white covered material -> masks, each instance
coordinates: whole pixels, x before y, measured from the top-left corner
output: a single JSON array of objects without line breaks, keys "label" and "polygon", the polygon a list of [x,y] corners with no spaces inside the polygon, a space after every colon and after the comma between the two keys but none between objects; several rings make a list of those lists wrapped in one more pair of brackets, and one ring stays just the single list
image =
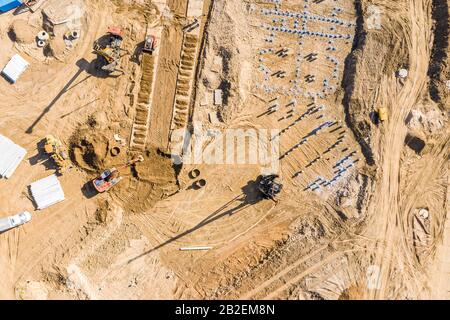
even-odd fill
[{"label": "white covered material", "polygon": [[203,15],[203,0],[189,0],[188,7],[187,17],[193,17],[197,18]]},{"label": "white covered material", "polygon": [[18,166],[21,161],[22,161],[26,154],[26,150],[18,145],[17,145],[12,141],[0,134],[0,177],[10,178]]},{"label": "white covered material", "polygon": [[17,82],[17,81],[20,76],[26,69],[29,65],[29,63],[19,55],[17,54],[12,57],[12,58],[5,67],[2,71],[2,74],[9,80],[14,83]]},{"label": "white covered material", "polygon": [[35,182],[30,185],[31,194],[37,205],[37,209],[41,210],[46,208],[50,206],[65,200],[64,192],[56,175],[52,175],[45,178]]},{"label": "white covered material", "polygon": [[223,94],[222,90],[218,89],[217,89],[215,90],[214,91],[214,104],[217,105],[222,105],[223,101]]}]

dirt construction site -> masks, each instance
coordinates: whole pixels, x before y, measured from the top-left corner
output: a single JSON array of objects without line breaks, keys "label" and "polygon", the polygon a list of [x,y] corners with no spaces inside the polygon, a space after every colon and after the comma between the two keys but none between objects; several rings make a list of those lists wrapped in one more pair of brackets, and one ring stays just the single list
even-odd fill
[{"label": "dirt construction site", "polygon": [[[0,134],[25,150],[12,175],[0,179],[0,220],[24,212],[31,213],[31,220],[17,227],[0,230],[0,299],[278,299],[303,300],[418,299],[450,299],[450,186],[449,163],[450,141],[450,0],[39,0],[0,14],[0,115]],[[16,82],[11,80],[4,68],[17,55],[27,63]],[[40,194],[37,182],[51,175],[59,193]],[[64,153],[60,164],[47,149],[50,134]],[[59,198],[48,205],[40,205],[52,196]],[[265,177],[276,178],[267,190]],[[0,169],[6,156],[0,152]],[[109,51],[118,42],[121,49]]]}]

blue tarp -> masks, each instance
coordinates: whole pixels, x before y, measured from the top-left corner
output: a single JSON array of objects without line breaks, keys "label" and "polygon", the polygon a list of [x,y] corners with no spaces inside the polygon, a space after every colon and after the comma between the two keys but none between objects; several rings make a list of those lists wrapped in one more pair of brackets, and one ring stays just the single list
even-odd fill
[{"label": "blue tarp", "polygon": [[22,5],[23,1],[21,0],[0,0],[0,13],[6,12],[10,10],[14,9]]}]

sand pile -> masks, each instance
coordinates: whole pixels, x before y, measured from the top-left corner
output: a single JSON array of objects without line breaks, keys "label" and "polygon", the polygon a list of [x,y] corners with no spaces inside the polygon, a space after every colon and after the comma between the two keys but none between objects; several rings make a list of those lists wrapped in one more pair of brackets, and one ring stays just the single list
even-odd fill
[{"label": "sand pile", "polygon": [[10,37],[15,41],[18,43],[23,44],[29,44],[34,42],[36,38],[38,31],[35,27],[29,25],[27,21],[22,19],[21,19],[14,21],[11,25],[9,29]]},{"label": "sand pile", "polygon": [[82,129],[75,133],[71,140],[70,153],[71,158],[74,163],[81,168],[89,172],[97,172],[105,167],[105,158],[107,157],[109,149],[110,148],[108,138],[100,132],[96,132],[89,129]]},{"label": "sand pile", "polygon": [[177,168],[173,167],[171,159],[164,156],[154,149],[148,149],[143,155],[144,161],[133,166],[127,169],[122,169],[122,176],[127,177],[123,181],[114,188],[112,193],[123,205],[127,212],[137,213],[141,213],[151,208],[156,204],[158,200],[164,199],[179,191],[179,187],[177,177]]},{"label": "sand pile", "polygon": [[58,36],[60,37],[54,37],[49,43],[48,49],[47,52],[47,56],[52,56],[58,59],[62,59],[64,55],[66,52],[66,44],[62,36]]}]

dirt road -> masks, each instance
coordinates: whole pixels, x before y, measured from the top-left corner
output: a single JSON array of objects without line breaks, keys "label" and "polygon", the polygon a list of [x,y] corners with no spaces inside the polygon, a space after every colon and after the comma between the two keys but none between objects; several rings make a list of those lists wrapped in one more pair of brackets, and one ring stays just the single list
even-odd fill
[{"label": "dirt road", "polygon": [[431,2],[427,0],[419,1],[409,1],[408,16],[409,25],[406,33],[409,56],[409,77],[402,86],[393,74],[385,76],[381,85],[384,99],[390,107],[391,113],[385,132],[379,153],[382,173],[382,177],[371,206],[370,210],[379,222],[379,242],[373,265],[380,265],[381,287],[377,290],[368,290],[367,299],[381,299],[388,298],[388,288],[390,284],[391,270],[398,261],[397,244],[406,236],[400,227],[399,223],[407,212],[402,211],[399,186],[400,168],[401,164],[400,160],[407,131],[405,120],[408,114],[427,88],[427,80],[428,64],[432,41]]}]

